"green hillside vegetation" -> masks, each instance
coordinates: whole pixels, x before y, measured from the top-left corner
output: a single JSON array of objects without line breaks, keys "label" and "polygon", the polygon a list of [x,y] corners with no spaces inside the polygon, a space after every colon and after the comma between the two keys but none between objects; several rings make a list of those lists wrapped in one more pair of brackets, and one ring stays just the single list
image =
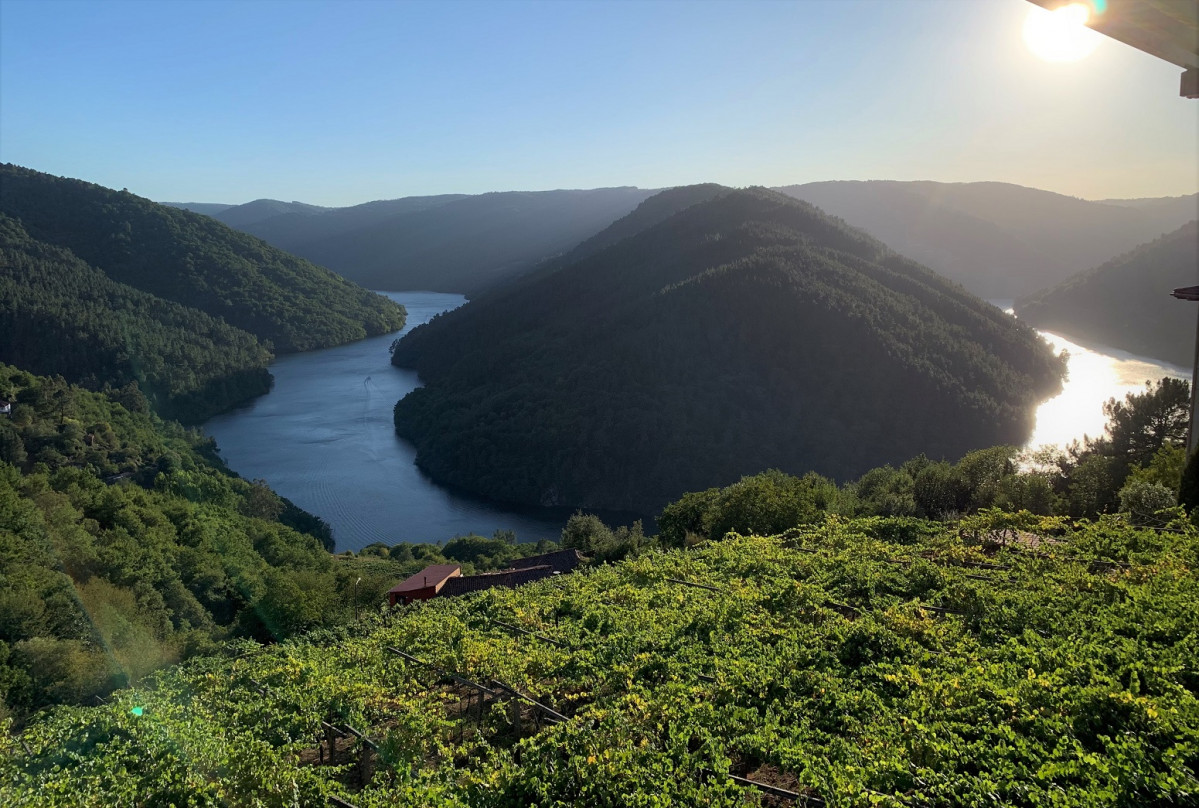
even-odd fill
[{"label": "green hillside vegetation", "polygon": [[[379,612],[385,587],[429,563],[458,562],[468,571],[492,569],[552,544],[516,545],[514,535],[464,536],[441,545],[375,545],[333,561],[334,594],[289,530],[268,523],[301,519],[262,485],[232,479],[203,462],[212,447],[143,413],[134,387],[115,393],[133,407],[7,369],[20,403],[0,436],[5,468],[0,499],[0,684],[14,719],[0,734],[0,800],[6,805],[318,805],[334,795],[357,806],[774,804],[739,776],[830,805],[1077,805],[1186,804],[1195,793],[1199,722],[1196,658],[1199,532],[1175,504],[1186,421],[1187,384],[1168,379],[1109,405],[1106,434],[1032,466],[1006,446],[972,452],[955,465],[919,457],[839,487],[823,477],[766,471],[721,489],[690,493],[660,513],[656,538],[577,513],[562,532],[562,543],[592,557],[590,570],[528,586]],[[103,706],[32,708],[87,701],[182,655],[191,660],[110,695]],[[166,621],[215,619],[241,604],[230,629],[176,628],[173,646]],[[120,485],[84,479],[123,469],[131,475]],[[250,613],[244,589],[257,580],[263,594]],[[78,424],[108,417],[113,428],[89,427],[80,444]],[[507,686],[542,705],[500,700]],[[1038,514],[1094,515],[1111,510],[1092,522]],[[239,635],[282,643],[214,642]],[[213,576],[231,579],[220,594]]]},{"label": "green hillside vegetation", "polygon": [[[417,369],[425,383],[396,406],[397,432],[417,445],[419,465],[436,479],[501,501],[652,513],[684,493],[726,484],[768,467],[799,475],[810,470],[842,481],[924,452],[934,457],[957,457],[974,448],[1024,440],[1034,402],[1058,388],[1062,365],[1032,330],[865,235],[797,200],[764,190],[715,192],[706,186],[694,204],[695,189],[676,189],[646,203],[646,225],[636,227],[637,212],[617,225],[626,238],[599,237],[565,259],[414,330],[395,346],[393,363]],[[685,205],[670,205],[671,195],[688,197]]]},{"label": "green hillside vegetation", "polygon": [[89,389],[121,388],[132,382],[139,385],[154,409],[165,417],[192,423],[270,391],[269,352],[253,335],[193,308],[172,302],[117,282],[64,249],[33,240],[16,221],[0,213],[0,333],[6,334],[0,358],[36,373],[60,375]]},{"label": "green hillside vegetation", "polygon": [[15,402],[11,417],[0,416],[0,700],[0,711],[23,715],[52,703],[86,703],[163,665],[210,649],[232,635],[268,639],[343,620],[353,613],[353,594],[371,603],[408,567],[396,564],[342,565],[327,553],[332,541],[327,525],[274,494],[262,481],[244,482],[221,465],[210,439],[155,416],[133,383],[104,396],[0,364],[0,396]]},{"label": "green hillside vegetation", "polygon": [[1006,183],[990,182],[961,183],[874,181],[834,181],[784,187],[777,190],[816,205],[875,236],[900,253],[914,259],[986,299],[1013,299],[1034,294],[1174,229],[1199,215],[1199,196],[1160,199],[1090,201]]},{"label": "green hillside vegetation", "polygon": [[[918,520],[829,518],[770,537],[736,535],[686,550],[652,550],[627,561],[511,590],[494,590],[368,616],[353,630],[318,633],[266,647],[242,644],[162,673],[100,706],[60,708],[38,718],[16,736],[0,734],[0,802],[13,806],[192,805],[322,806],[333,796],[357,806],[632,806],[781,804],[735,776],[785,789],[811,804],[835,806],[1099,806],[1192,804],[1199,789],[1199,644],[1199,533],[1181,519],[1164,531],[1132,528],[1115,517],[1077,525],[1025,516],[1019,535],[1001,517],[979,517],[952,527]],[[543,706],[501,697],[506,686]]]},{"label": "green hillside vegetation", "polygon": [[1090,270],[1075,275],[1060,284],[1016,303],[1017,316],[1038,328],[1059,333],[1069,338],[1098,343],[1189,367],[1194,357],[1196,313],[1195,304],[1178,301],[1168,295],[1173,288],[1199,284],[1199,220],[1188,224]]},{"label": "green hillside vegetation", "polygon": [[456,537],[443,545],[372,546],[357,556],[330,556],[334,541],[327,524],[272,492],[262,480],[243,481],[222,465],[211,439],[156,416],[134,383],[99,394],[0,364],[0,398],[13,403],[11,415],[0,415],[0,716],[23,718],[49,705],[90,703],[164,665],[214,650],[218,642],[237,637],[269,641],[348,621],[357,610],[379,602],[388,588],[429,563],[461,563],[467,573],[504,567],[511,559],[553,549],[550,543],[517,544],[513,534]]},{"label": "green hillside vegetation", "polygon": [[32,240],[67,249],[114,281],[203,312],[256,336],[274,351],[287,352],[320,348],[400,329],[405,321],[402,307],[343,278],[202,215],[154,203],[129,193],[71,179],[59,178],[9,164],[0,165],[0,212],[19,222]]}]

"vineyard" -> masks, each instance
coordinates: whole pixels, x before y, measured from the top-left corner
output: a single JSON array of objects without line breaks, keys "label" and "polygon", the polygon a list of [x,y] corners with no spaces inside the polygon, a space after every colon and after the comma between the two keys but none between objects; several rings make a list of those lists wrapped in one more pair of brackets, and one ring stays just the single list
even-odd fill
[{"label": "vineyard", "polygon": [[1135,529],[1114,518],[1080,524],[988,514],[952,526],[910,519],[838,519],[771,537],[735,536],[683,550],[663,551],[510,590],[433,601],[372,615],[351,631],[328,631],[266,647],[244,642],[158,674],[94,707],[60,707],[0,736],[0,804],[8,806],[601,806],[742,805],[1083,806],[1199,805],[1199,532],[1181,519],[1166,529]]}]

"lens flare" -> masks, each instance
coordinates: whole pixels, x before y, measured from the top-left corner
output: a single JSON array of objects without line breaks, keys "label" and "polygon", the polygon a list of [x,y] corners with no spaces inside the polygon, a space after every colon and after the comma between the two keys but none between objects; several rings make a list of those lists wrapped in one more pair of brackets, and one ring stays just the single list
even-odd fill
[{"label": "lens flare", "polygon": [[1083,59],[1095,50],[1101,39],[1101,35],[1085,26],[1091,14],[1088,4],[1075,3],[1050,11],[1034,6],[1030,9],[1024,25],[1023,32],[1025,43],[1035,55],[1049,62],[1073,62]]}]

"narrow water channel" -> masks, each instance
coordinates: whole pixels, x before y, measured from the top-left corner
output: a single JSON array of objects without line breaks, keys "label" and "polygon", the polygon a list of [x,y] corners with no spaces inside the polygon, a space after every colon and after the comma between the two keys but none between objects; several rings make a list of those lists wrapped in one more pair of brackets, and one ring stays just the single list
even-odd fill
[{"label": "narrow water channel", "polygon": [[[281,357],[269,368],[276,379],[272,391],[249,405],[210,420],[203,429],[216,440],[224,461],[245,479],[264,478],[277,492],[331,524],[338,550],[358,550],[373,542],[437,542],[473,532],[489,536],[497,530],[515,530],[519,541],[557,540],[568,513],[514,510],[450,492],[432,482],[414,465],[415,449],[394,435],[392,412],[396,402],[419,384],[416,373],[391,366],[388,348],[401,332],[328,349]],[[408,308],[406,331],[466,302],[461,295],[421,292],[382,293]]]}]

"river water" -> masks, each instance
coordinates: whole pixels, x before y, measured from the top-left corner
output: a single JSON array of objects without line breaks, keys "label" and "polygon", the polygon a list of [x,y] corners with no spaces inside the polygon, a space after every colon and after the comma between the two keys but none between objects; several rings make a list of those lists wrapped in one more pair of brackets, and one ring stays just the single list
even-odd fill
[{"label": "river water", "polygon": [[[227,464],[246,479],[264,478],[277,492],[331,524],[338,550],[358,550],[371,543],[436,542],[472,532],[488,536],[501,529],[516,531],[519,540],[558,539],[569,512],[510,508],[452,492],[432,482],[414,465],[415,449],[395,435],[392,417],[394,403],[420,384],[414,372],[392,367],[388,347],[404,331],[333,348],[281,357],[269,368],[276,379],[272,391],[249,405],[210,420],[203,428],[215,439]],[[1046,444],[1064,445],[1087,434],[1099,435],[1104,427],[1103,402],[1143,388],[1146,381],[1167,376],[1190,378],[1186,369],[1100,347],[1083,347],[1058,336],[1042,332],[1056,350],[1069,350],[1069,378],[1061,395],[1040,405],[1030,448]],[[407,330],[465,302],[463,296],[423,292],[382,292],[408,309]]]},{"label": "river water", "polygon": [[472,532],[488,536],[501,529],[515,531],[519,540],[558,539],[568,513],[515,510],[456,494],[435,484],[414,465],[415,449],[394,434],[393,409],[396,402],[419,385],[415,372],[392,367],[388,349],[393,340],[436,315],[465,303],[461,295],[421,292],[383,292],[408,309],[406,330],[333,348],[280,357],[269,367],[275,379],[272,391],[244,407],[209,420],[203,429],[216,440],[221,454],[229,466],[246,479],[264,478],[275,491],[331,524],[338,551],[357,550],[371,543],[436,542]]}]

